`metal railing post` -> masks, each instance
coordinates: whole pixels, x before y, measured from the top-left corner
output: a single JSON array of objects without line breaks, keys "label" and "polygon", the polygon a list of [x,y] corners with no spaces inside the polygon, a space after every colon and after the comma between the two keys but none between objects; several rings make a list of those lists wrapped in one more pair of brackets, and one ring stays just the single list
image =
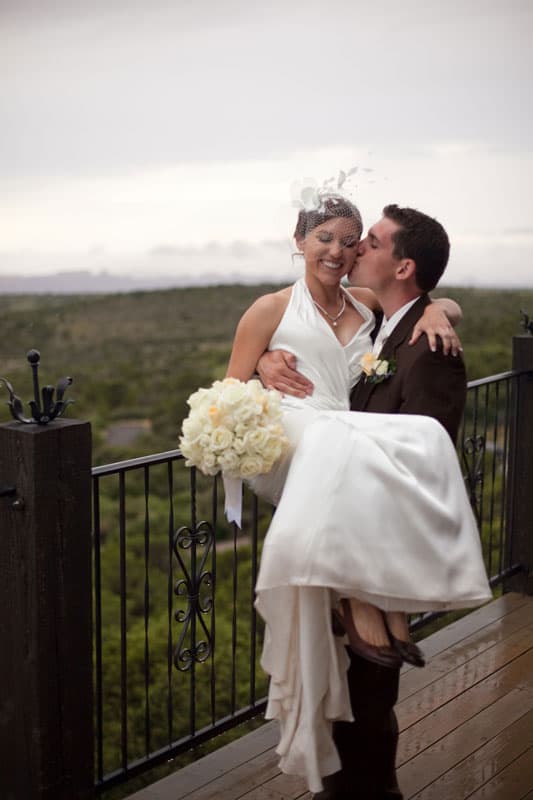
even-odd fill
[{"label": "metal railing post", "polygon": [[528,335],[513,336],[513,369],[521,372],[516,381],[512,407],[510,448],[509,459],[509,477],[507,499],[507,539],[509,543],[508,564],[522,564],[524,571],[505,582],[506,591],[524,591],[528,594],[533,594],[533,335]]},{"label": "metal railing post", "polygon": [[93,753],[91,587],[91,435],[89,423],[57,419],[49,425],[10,423],[0,425],[0,689],[0,796],[5,800],[86,800],[94,794]]}]

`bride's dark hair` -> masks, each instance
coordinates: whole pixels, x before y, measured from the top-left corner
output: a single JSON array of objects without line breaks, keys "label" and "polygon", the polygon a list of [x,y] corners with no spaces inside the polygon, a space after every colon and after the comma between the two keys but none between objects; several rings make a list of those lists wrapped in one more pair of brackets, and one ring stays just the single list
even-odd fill
[{"label": "bride's dark hair", "polygon": [[356,206],[345,198],[339,195],[333,195],[323,200],[320,209],[307,211],[303,210],[299,212],[295,230],[293,237],[303,239],[313,229],[327,221],[336,217],[353,218],[356,224],[357,236],[361,236],[363,225],[360,213]]}]

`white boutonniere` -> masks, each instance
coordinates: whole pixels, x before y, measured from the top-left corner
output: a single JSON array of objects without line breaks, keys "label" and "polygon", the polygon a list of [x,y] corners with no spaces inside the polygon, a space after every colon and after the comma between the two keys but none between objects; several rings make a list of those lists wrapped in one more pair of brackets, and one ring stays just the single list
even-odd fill
[{"label": "white boutonniere", "polygon": [[360,365],[365,376],[365,382],[377,384],[391,377],[396,371],[396,362],[392,359],[387,360],[377,358],[377,356],[371,352],[367,352],[360,360]]}]

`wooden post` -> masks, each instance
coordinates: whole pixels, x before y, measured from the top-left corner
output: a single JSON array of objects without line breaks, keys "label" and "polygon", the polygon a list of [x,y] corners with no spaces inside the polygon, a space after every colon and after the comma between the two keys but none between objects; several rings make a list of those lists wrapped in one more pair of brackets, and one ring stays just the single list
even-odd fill
[{"label": "wooden post", "polygon": [[0,425],[0,484],[14,486],[23,507],[13,506],[13,498],[0,497],[0,795],[3,800],[85,800],[94,795],[93,746],[91,588],[91,435],[89,423],[69,420],[57,420],[45,426],[14,422]]},{"label": "wooden post", "polygon": [[517,575],[506,581],[505,587],[506,591],[524,591],[528,594],[533,594],[533,335],[528,335],[513,336],[513,352],[512,369],[528,371],[518,378],[512,409],[510,458],[509,463],[507,504],[507,534],[510,564],[523,564],[525,572]]}]

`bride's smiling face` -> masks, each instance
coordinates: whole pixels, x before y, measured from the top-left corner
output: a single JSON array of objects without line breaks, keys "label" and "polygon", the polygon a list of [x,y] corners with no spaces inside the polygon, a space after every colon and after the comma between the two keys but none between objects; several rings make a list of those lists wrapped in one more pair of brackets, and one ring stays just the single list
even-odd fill
[{"label": "bride's smiling face", "polygon": [[357,248],[359,241],[359,230],[356,222],[353,218],[335,217],[315,227],[303,238],[297,237],[296,242],[305,259],[306,274],[315,276],[320,280],[329,284],[337,282],[352,269],[357,255]]}]

